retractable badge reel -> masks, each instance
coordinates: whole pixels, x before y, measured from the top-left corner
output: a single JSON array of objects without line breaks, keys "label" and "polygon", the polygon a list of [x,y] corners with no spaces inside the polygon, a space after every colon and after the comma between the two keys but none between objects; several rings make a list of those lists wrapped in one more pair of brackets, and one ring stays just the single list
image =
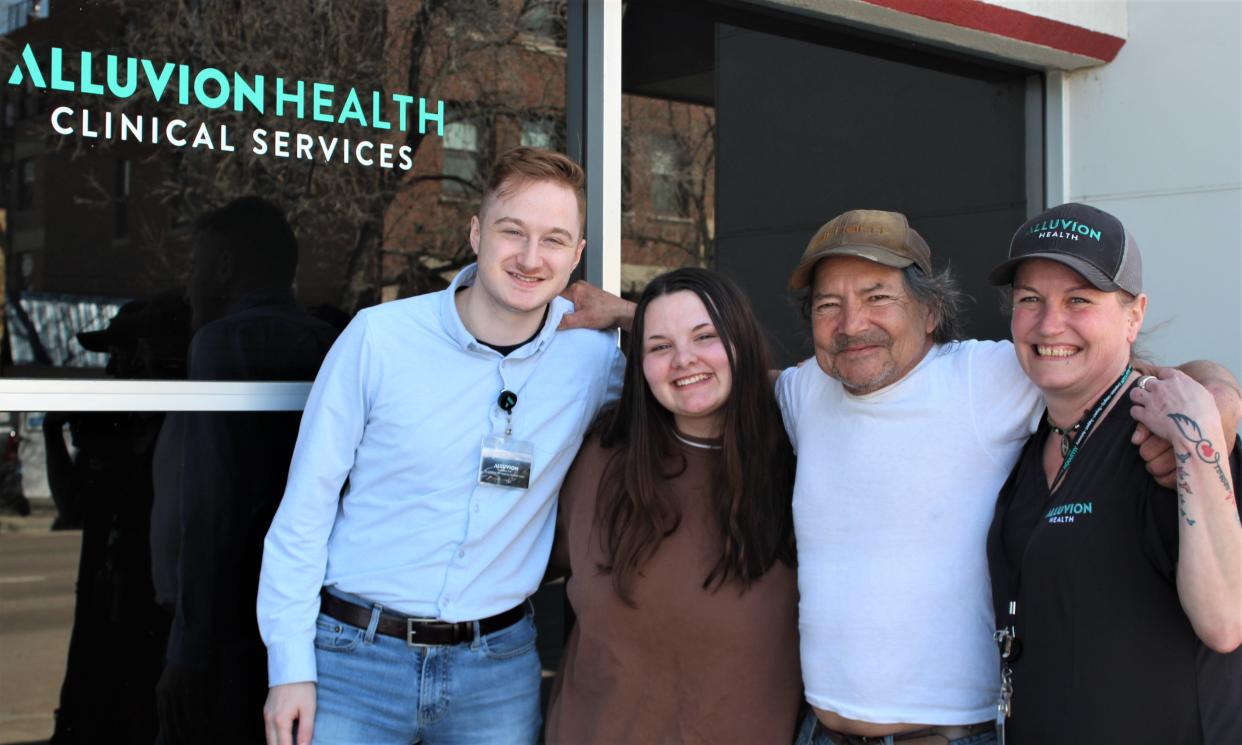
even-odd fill
[{"label": "retractable badge reel", "polygon": [[479,483],[522,489],[529,487],[533,456],[533,443],[512,438],[513,411],[518,401],[517,393],[504,389],[499,395],[496,404],[506,415],[506,428],[503,436],[491,435],[483,437],[479,473]]},{"label": "retractable badge reel", "polygon": [[[1006,722],[1012,711],[1013,687],[1013,676],[1012,665],[1021,654],[1022,644],[1016,633],[1016,626],[1011,625],[995,630],[994,637],[999,646],[1002,666],[1001,687],[997,709],[996,725],[998,745],[1006,745]],[[1010,601],[1008,608],[1009,619],[1012,621],[1017,615],[1017,601]]]}]

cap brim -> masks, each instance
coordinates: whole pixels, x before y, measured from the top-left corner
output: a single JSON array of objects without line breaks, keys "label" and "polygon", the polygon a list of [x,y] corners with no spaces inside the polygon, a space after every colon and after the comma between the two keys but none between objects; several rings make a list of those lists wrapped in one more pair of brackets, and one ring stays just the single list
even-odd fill
[{"label": "cap brim", "polygon": [[816,252],[805,258],[789,277],[789,287],[793,290],[799,290],[809,286],[811,279],[810,275],[815,265],[823,259],[835,256],[851,256],[864,259],[893,268],[901,269],[916,263],[912,258],[898,255],[882,247],[867,245],[842,245]]},{"label": "cap brim", "polygon": [[1043,259],[1060,263],[1076,271],[1094,287],[1102,291],[1111,292],[1121,290],[1120,286],[1096,267],[1078,256],[1059,252],[1035,252],[1007,260],[993,269],[989,275],[990,283],[997,286],[1011,285],[1019,265],[1029,259]]},{"label": "cap brim", "polygon": [[109,352],[109,345],[112,335],[106,329],[101,331],[85,332],[80,332],[75,335],[80,345],[88,351],[97,352]]}]

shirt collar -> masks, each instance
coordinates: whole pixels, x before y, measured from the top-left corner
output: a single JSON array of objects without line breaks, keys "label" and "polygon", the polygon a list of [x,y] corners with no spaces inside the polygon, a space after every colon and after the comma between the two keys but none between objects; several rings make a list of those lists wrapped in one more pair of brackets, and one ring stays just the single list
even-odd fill
[{"label": "shirt collar", "polygon": [[[440,311],[443,328],[450,338],[464,349],[500,357],[499,353],[476,340],[465,327],[456,308],[455,295],[459,289],[472,285],[477,277],[477,262],[463,268],[454,278],[447,289],[441,293],[440,304]],[[558,295],[551,302],[544,326],[534,340],[509,355],[507,359],[522,359],[533,355],[543,350],[553,339],[562,317],[573,310],[572,303]]]}]

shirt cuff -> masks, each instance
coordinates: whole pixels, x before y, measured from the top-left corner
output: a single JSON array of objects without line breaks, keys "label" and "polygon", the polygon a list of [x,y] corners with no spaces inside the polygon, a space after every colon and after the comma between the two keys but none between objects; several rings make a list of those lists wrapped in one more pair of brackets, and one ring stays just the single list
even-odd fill
[{"label": "shirt cuff", "polygon": [[270,686],[301,682],[317,682],[317,670],[313,644],[289,644],[268,645],[268,681]]}]

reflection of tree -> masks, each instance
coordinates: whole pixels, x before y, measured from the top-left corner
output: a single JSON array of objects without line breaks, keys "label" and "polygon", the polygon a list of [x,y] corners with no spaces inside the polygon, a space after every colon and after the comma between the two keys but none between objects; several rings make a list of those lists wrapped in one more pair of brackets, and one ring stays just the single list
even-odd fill
[{"label": "reflection of tree", "polygon": [[[324,286],[318,294],[348,310],[377,301],[380,285],[397,283],[404,295],[444,286],[444,274],[472,260],[464,229],[481,187],[478,177],[468,180],[443,173],[437,160],[440,149],[434,122],[423,136],[417,130],[417,102],[408,132],[386,131],[276,115],[271,100],[265,112],[175,108],[176,76],[162,104],[138,97],[122,101],[106,99],[114,111],[180,116],[191,122],[190,132],[203,121],[215,132],[227,125],[237,153],[221,153],[161,146],[143,151],[160,176],[138,186],[173,216],[159,224],[140,226],[137,236],[150,247],[153,261],[167,254],[168,237],[192,217],[247,192],[272,197],[285,207],[303,242],[304,284]],[[488,124],[535,115],[563,119],[564,57],[532,44],[529,27],[534,17],[563,24],[564,0],[356,0],[340,2],[109,0],[119,13],[123,37],[102,40],[117,55],[188,64],[193,71],[209,66],[247,76],[263,74],[271,92],[275,77],[306,81],[308,106],[312,81],[334,84],[336,112],[349,88],[356,88],[370,117],[369,93],[374,90],[426,98],[431,112],[442,99],[451,115],[473,116]],[[341,164],[339,150],[332,163],[250,154],[250,131],[259,128],[274,131],[302,132],[317,137],[410,146],[415,167],[411,171]],[[497,133],[491,130],[478,157],[486,163],[497,145]],[[443,197],[442,181],[462,181],[456,200]]]},{"label": "reflection of tree", "polygon": [[[638,249],[626,259],[633,263],[672,267],[687,265],[710,266],[713,262],[715,202],[714,186],[716,147],[715,112],[713,108],[679,102],[628,95],[625,99],[627,154],[623,166],[626,170],[627,218],[623,237]],[[662,190],[674,189],[672,196]]]}]

